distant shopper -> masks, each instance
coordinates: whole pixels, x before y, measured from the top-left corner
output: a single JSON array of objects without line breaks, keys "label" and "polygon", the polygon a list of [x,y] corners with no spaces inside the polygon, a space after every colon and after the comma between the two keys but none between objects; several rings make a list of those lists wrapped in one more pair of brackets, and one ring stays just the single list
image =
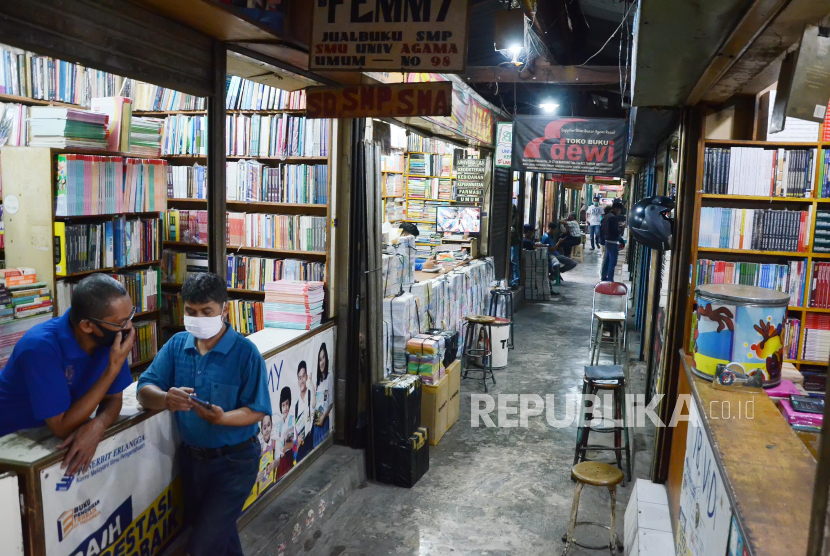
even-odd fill
[{"label": "distant shopper", "polygon": [[586,215],[587,222],[589,226],[589,233],[591,244],[591,249],[594,250],[597,244],[599,246],[599,240],[600,226],[603,215],[603,210],[599,207],[599,203],[598,199],[594,199],[592,206],[588,208]]},{"label": "distant shopper", "polygon": [[206,272],[189,275],[181,288],[186,332],[175,334],[162,348],[149,368],[138,380],[138,400],[146,409],[157,410],[166,409],[173,412],[183,444],[179,454],[185,509],[185,521],[192,526],[186,551],[191,556],[225,554],[237,556],[243,554],[236,523],[256,481],[260,469],[261,447],[257,439],[258,425],[266,416],[272,414],[265,363],[256,346],[225,323],[228,312],[226,281],[215,274]]},{"label": "distant shopper", "polygon": [[566,257],[570,257],[574,246],[581,245],[582,241],[582,232],[578,222],[576,221],[574,213],[570,213],[566,220],[560,220],[562,234],[556,245],[556,250],[563,253]]},{"label": "distant shopper", "polygon": [[620,199],[615,199],[612,204],[610,212],[605,217],[602,222],[602,227],[601,231],[605,246],[605,254],[602,265],[601,278],[602,281],[614,281],[614,273],[617,262],[621,238],[619,216],[621,212],[623,204]]},{"label": "distant shopper", "polygon": [[133,382],[126,360],[134,344],[135,333],[131,323],[136,310],[124,286],[112,277],[102,274],[92,274],[79,282],[72,293],[71,306],[64,315],[34,326],[18,341],[6,366],[0,370],[0,436],[24,429],[46,425],[52,434],[64,440],[59,449],[70,447],[62,465],[68,477],[87,468],[105,431],[118,418],[122,403],[122,391]]},{"label": "distant shopper", "polygon": [[314,409],[315,395],[312,389],[306,361],[301,361],[298,366],[297,375],[299,390],[299,395],[294,405],[293,414],[297,439],[297,444],[295,462],[299,463],[312,449],[314,445],[313,441],[315,424],[314,419]]},{"label": "distant shopper", "polygon": [[587,206],[583,203],[580,210],[579,215],[579,223],[584,222],[586,221],[587,211]]},{"label": "distant shopper", "polygon": [[548,223],[548,231],[542,237],[540,243],[548,247],[549,253],[549,257],[551,261],[551,271],[554,267],[556,262],[558,262],[560,274],[570,271],[577,266],[576,261],[562,254],[559,249],[563,242],[563,238],[556,240],[556,233],[557,225],[553,222]]}]

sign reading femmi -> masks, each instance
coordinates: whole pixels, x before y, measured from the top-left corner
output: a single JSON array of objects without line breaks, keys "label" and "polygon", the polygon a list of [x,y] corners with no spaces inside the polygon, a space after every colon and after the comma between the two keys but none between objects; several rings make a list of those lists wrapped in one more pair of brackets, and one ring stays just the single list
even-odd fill
[{"label": "sign reading femmi", "polygon": [[380,85],[361,85],[337,87],[307,87],[306,118],[351,118],[384,117],[449,116],[452,111],[452,82],[427,83]]},{"label": "sign reading femmi", "polygon": [[400,71],[437,71],[443,73],[460,73],[465,70],[467,35],[467,0],[315,0],[309,66],[310,70]]},{"label": "sign reading femmi", "polygon": [[522,171],[564,173],[568,174],[621,176],[624,172],[626,121],[621,119],[610,119],[538,116],[516,116],[514,121],[512,159],[512,169]]}]

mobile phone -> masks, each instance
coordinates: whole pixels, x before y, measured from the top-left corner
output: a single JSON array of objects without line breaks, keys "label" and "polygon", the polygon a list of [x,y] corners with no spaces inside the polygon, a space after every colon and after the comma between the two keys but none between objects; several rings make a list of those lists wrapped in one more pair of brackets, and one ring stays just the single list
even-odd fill
[{"label": "mobile phone", "polygon": [[212,406],[213,405],[209,403],[196,397],[195,394],[190,394],[190,398],[197,403],[210,410]]}]

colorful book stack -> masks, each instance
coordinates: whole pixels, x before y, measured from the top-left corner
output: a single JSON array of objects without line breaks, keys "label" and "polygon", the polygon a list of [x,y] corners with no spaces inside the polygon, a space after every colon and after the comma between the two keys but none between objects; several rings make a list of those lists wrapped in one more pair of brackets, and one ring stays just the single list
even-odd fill
[{"label": "colorful book stack", "polygon": [[198,111],[206,109],[206,98],[186,94],[147,83],[129,79],[130,95],[133,100],[135,111]]},{"label": "colorful book stack", "polygon": [[786,318],[783,324],[784,348],[784,355],[785,359],[795,360],[798,359],[798,342],[801,323],[800,319]]},{"label": "colorful book stack", "polygon": [[810,275],[811,279],[808,307],[825,309],[830,308],[830,262],[819,262],[813,261]]},{"label": "colorful book stack", "polygon": [[251,201],[311,204],[326,204],[328,197],[328,165],[281,164],[276,167],[262,167],[261,189],[251,191]]},{"label": "colorful book stack", "polygon": [[406,206],[407,214],[407,220],[414,221],[422,221],[435,222],[436,218],[437,204],[426,201],[409,201]]},{"label": "colorful book stack", "polygon": [[305,90],[301,89],[296,91],[286,91],[255,82],[236,76],[228,75],[227,83],[226,110],[305,110],[306,106]]},{"label": "colorful book stack", "polygon": [[265,327],[310,330],[320,325],[322,319],[324,302],[324,282],[306,282],[282,280],[265,283],[264,317]]},{"label": "colorful book stack", "polygon": [[158,348],[158,325],[156,320],[150,321],[134,321],[133,326],[136,335],[132,350],[128,357],[128,364],[133,365],[146,362],[150,360],[156,355]]},{"label": "colorful book stack", "polygon": [[407,180],[407,196],[411,199],[424,199],[428,198],[427,191],[427,184],[430,180],[423,178],[410,176]]},{"label": "colorful book stack", "polygon": [[417,334],[409,339],[406,344],[406,350],[408,355],[407,368],[407,373],[420,375],[423,382],[430,385],[439,381],[444,375],[445,370],[443,364],[444,354],[446,347],[446,339],[439,335]]},{"label": "colorful book stack", "polygon": [[407,202],[402,199],[388,199],[385,204],[385,220],[391,222],[404,220],[406,216],[406,210]]},{"label": "colorful book stack", "polygon": [[734,147],[728,148],[708,147],[705,151],[703,193],[734,195],[789,197],[811,197],[816,173],[817,149],[766,149],[758,147]]},{"label": "colorful book stack", "polygon": [[812,247],[814,252],[823,253],[830,253],[830,211],[817,211],[814,232],[813,243]]},{"label": "colorful book stack", "polygon": [[242,289],[256,291],[264,291],[264,285],[268,282],[283,280],[306,281],[325,281],[325,263],[311,262],[295,259],[286,259],[282,260],[238,255],[227,255],[227,284],[229,288]]},{"label": "colorful book stack", "polygon": [[178,252],[165,249],[162,254],[161,271],[162,269],[162,282],[166,284],[182,284],[189,274],[208,271],[207,253],[201,252]]},{"label": "colorful book stack", "polygon": [[808,211],[769,210],[759,209],[738,209],[715,207],[702,207],[701,212],[698,247],[772,251],[806,252],[809,241],[807,226],[810,216]]},{"label": "colorful book stack", "polygon": [[434,187],[438,188],[433,190],[432,198],[449,201],[455,199],[455,189],[453,185],[453,180],[444,178],[434,179]]},{"label": "colorful book stack", "polygon": [[206,199],[207,192],[206,169],[204,165],[195,164],[192,166],[175,166],[169,165],[167,168],[167,191],[168,199]]},{"label": "colorful book stack", "polygon": [[777,290],[790,294],[790,306],[803,306],[806,276],[806,261],[802,260],[790,262],[782,265],[745,262],[722,261],[699,259],[697,267],[695,281],[695,285],[716,284],[741,284]]},{"label": "colorful book stack", "polygon": [[55,234],[55,248],[56,276],[65,276],[113,267],[113,221],[98,223],[72,224],[61,222],[54,222]]},{"label": "colorful book stack", "polygon": [[156,157],[160,156],[161,152],[162,130],[164,125],[164,119],[140,117],[133,116],[131,122],[131,127],[129,147],[129,152],[134,155],[150,157]]},{"label": "colorful book stack", "polygon": [[427,171],[428,159],[426,155],[418,153],[419,154],[410,154],[409,158],[408,172],[409,176],[416,175],[424,176],[429,175]]},{"label": "colorful book stack", "polygon": [[282,115],[260,115],[232,114],[227,116],[226,125],[226,151],[228,156],[279,157],[293,156],[298,157],[327,156],[329,147],[329,119],[308,119],[301,117]]},{"label": "colorful book stack", "polygon": [[249,247],[285,250],[314,251],[326,251],[327,218],[322,217],[295,215],[278,215],[251,213],[243,213],[227,212],[227,242],[230,247]]},{"label": "colorful book stack", "polygon": [[27,146],[29,137],[29,107],[25,105],[12,103],[0,103],[0,121],[4,125],[0,125],[0,144],[7,146]]},{"label": "colorful book stack", "polygon": [[30,108],[29,130],[30,136],[29,145],[33,147],[64,148],[73,148],[107,150],[107,128],[108,116],[83,110],[76,110],[67,108],[44,106],[34,106]]},{"label": "colorful book stack", "polygon": [[263,329],[265,327],[264,316],[265,311],[263,302],[258,301],[240,300],[229,300],[229,321],[234,330],[242,334],[248,335]]},{"label": "colorful book stack", "polygon": [[404,197],[404,191],[403,174],[387,174],[385,177],[385,196],[390,197]]},{"label": "colorful book stack", "polygon": [[33,316],[41,314],[53,314],[53,303],[51,293],[45,282],[36,282],[28,285],[6,286],[6,290],[11,297],[11,305],[13,309],[13,314],[15,319],[19,319]]},{"label": "colorful book stack", "polygon": [[201,210],[183,210],[171,209],[166,211],[164,220],[165,228],[164,240],[190,243],[207,244],[207,211]]},{"label": "colorful book stack", "polygon": [[395,172],[402,173],[404,170],[404,154],[401,152],[394,152],[389,155],[381,155],[381,168],[382,172]]},{"label": "colorful book stack", "polygon": [[152,212],[164,210],[166,206],[166,186],[167,174],[166,161],[157,159],[146,160],[142,159],[90,155],[59,154],[57,160],[56,216],[96,215],[138,212]]},{"label": "colorful book stack", "polygon": [[802,360],[819,362],[825,365],[830,357],[830,314],[807,313],[804,326],[804,341],[802,353]]},{"label": "colorful book stack", "polygon": [[193,116],[178,114],[165,118],[162,133],[161,152],[163,156],[179,156],[183,155],[196,156],[207,156],[207,120],[206,116],[197,115]]}]

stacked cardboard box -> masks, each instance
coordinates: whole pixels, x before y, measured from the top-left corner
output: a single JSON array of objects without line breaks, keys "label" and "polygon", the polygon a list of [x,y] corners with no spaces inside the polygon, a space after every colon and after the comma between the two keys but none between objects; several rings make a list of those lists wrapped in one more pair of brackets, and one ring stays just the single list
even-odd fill
[{"label": "stacked cardboard box", "polygon": [[538,248],[534,250],[523,250],[525,300],[550,300],[550,287],[548,275],[548,252],[547,248]]}]

